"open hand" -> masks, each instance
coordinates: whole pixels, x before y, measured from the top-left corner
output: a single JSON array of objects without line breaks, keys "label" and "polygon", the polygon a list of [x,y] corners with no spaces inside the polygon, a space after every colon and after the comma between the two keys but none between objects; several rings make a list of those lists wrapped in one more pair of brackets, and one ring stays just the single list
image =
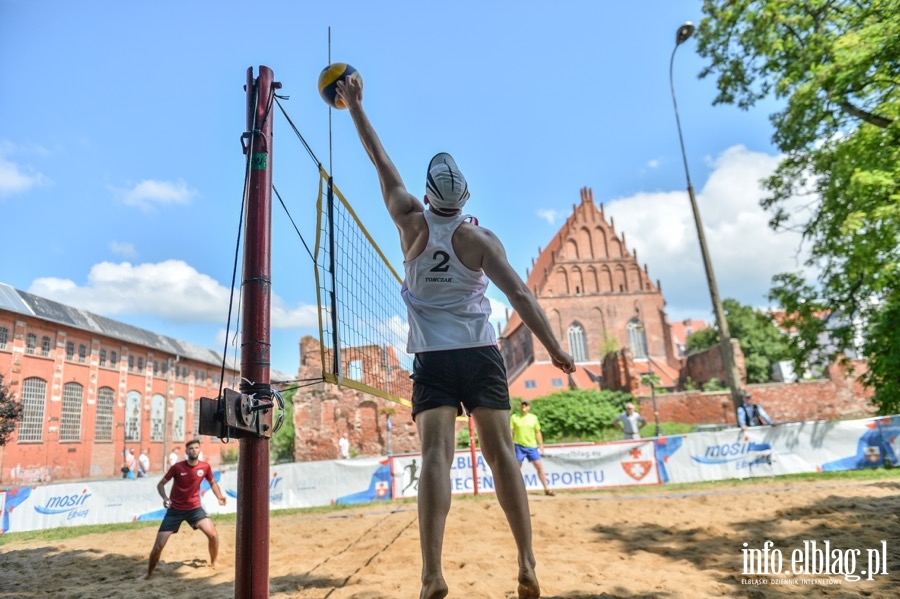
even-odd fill
[{"label": "open hand", "polygon": [[362,100],[362,87],[358,79],[355,74],[340,80],[336,84],[336,95],[349,109],[360,105]]}]

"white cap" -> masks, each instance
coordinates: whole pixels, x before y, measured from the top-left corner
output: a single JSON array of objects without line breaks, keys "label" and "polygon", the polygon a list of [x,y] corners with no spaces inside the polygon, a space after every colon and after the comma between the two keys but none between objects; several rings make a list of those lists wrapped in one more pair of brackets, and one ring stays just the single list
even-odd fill
[{"label": "white cap", "polygon": [[458,168],[454,160],[449,154],[442,152],[435,155],[430,161],[426,179],[426,195],[431,205],[440,210],[447,211],[454,211],[462,208],[470,196],[465,178]]}]

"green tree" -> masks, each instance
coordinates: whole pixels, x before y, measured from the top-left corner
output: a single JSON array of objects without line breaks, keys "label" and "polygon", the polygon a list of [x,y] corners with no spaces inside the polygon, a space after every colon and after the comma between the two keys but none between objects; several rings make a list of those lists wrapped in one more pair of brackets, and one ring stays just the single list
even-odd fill
[{"label": "green tree", "polygon": [[[799,230],[810,255],[805,265],[818,274],[815,284],[810,284],[798,273],[784,273],[775,277],[770,296],[788,312],[786,324],[798,333],[791,344],[798,372],[817,360],[832,359],[854,345],[854,335],[863,330],[867,357],[881,364],[898,362],[898,347],[875,334],[882,309],[900,286],[900,122],[900,0],[703,0],[704,17],[698,28],[698,52],[710,61],[699,76],[716,76],[719,93],[714,102],[749,108],[762,98],[773,97],[783,108],[771,115],[774,142],[785,156],[773,175],[764,182],[768,195],[761,203],[771,214],[770,225],[774,230]],[[885,401],[877,386],[900,385],[900,369],[864,379],[876,388],[877,401]]]},{"label": "green tree", "polygon": [[23,409],[21,403],[17,402],[14,397],[10,392],[4,381],[4,377],[0,374],[0,446],[4,446],[12,433],[15,429],[22,414]]},{"label": "green tree", "polygon": [[[555,393],[531,402],[532,411],[539,419],[545,442],[551,443],[575,440],[587,441],[600,439],[602,431],[612,427],[614,419],[624,410],[624,405],[630,401],[634,401],[634,397],[629,393],[606,390],[575,389]],[[516,413],[520,410],[516,401]]]},{"label": "green tree", "polygon": [[[770,315],[746,305],[742,305],[734,299],[724,299],[723,305],[730,331],[731,337],[738,340],[745,357],[745,363],[748,383],[762,383],[770,381],[773,363],[790,358],[789,337],[779,329]],[[700,351],[718,345],[719,335],[716,327],[708,327],[693,334],[688,338],[687,345],[688,352]]]},{"label": "green tree", "polygon": [[[896,292],[887,299],[885,307],[871,324],[871,328],[864,350],[872,356],[868,363],[868,370],[862,377],[862,381],[875,389],[873,401],[886,414],[897,414],[900,410],[900,379],[896,376],[900,369],[900,293]],[[873,346],[877,346],[879,351],[873,351]]]},{"label": "green tree", "polygon": [[293,418],[293,399],[298,389],[291,389],[282,393],[285,404],[285,413],[283,425],[271,438],[270,445],[273,460],[283,462],[290,461],[294,461],[295,437],[295,430]]}]

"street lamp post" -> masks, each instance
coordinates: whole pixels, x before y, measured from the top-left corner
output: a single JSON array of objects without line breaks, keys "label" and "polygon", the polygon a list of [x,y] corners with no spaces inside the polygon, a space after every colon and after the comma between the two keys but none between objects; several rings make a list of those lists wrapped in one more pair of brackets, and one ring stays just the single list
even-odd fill
[{"label": "street lamp post", "polygon": [[648,361],[647,381],[651,389],[651,399],[655,423],[655,437],[659,438],[661,435],[661,430],[655,390],[655,385],[656,379],[652,367],[652,363]]},{"label": "street lamp post", "polygon": [[736,370],[728,325],[719,293],[712,264],[710,259],[698,205],[690,177],[679,116],[674,86],[673,69],[675,53],[678,47],[693,35],[695,28],[691,22],[686,22],[676,31],[676,43],[673,49],[670,61],[670,84],[680,144],[687,184],[687,189],[695,222],[701,252],[717,325],[719,330],[721,355],[723,366],[735,409],[741,404],[743,394],[741,390],[740,378]]}]

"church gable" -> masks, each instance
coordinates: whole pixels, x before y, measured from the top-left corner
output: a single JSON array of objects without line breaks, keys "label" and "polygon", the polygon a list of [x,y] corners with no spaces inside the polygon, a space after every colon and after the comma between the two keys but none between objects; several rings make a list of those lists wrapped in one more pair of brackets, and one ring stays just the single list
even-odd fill
[{"label": "church gable", "polygon": [[607,223],[601,203],[599,210],[594,203],[591,188],[581,188],[581,203],[573,206],[573,212],[547,246],[538,255],[527,275],[527,284],[536,297],[553,297],[573,295],[637,292],[657,292],[656,288],[650,280],[647,271],[639,266],[636,253],[628,253],[624,233],[617,235],[611,218]]},{"label": "church gable", "polygon": [[[651,283],[646,266],[639,265],[636,251],[628,252],[624,233],[617,233],[612,219],[607,220],[602,207],[595,206],[590,188],[582,188],[580,204],[573,206],[572,213],[532,264],[527,275],[527,284],[546,314],[556,336],[564,348],[582,365],[594,364],[597,368],[605,353],[627,347],[638,360],[650,359],[676,367],[675,352],[671,350],[671,339],[664,309],[665,303],[658,284]],[[515,381],[524,370],[549,361],[549,354],[524,326],[518,314],[513,312],[499,338],[511,381]]]}]

